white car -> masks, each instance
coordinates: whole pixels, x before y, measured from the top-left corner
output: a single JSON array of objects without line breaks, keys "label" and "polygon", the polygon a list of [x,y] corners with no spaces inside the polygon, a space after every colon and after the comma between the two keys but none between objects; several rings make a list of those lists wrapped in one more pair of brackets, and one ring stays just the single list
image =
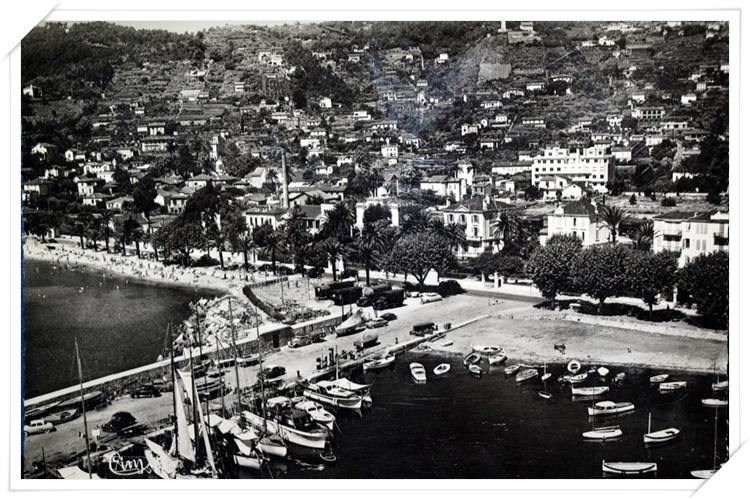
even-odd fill
[{"label": "white car", "polygon": [[48,433],[56,430],[53,424],[40,419],[41,420],[32,420],[29,424],[24,426],[24,432],[25,436],[42,433]]},{"label": "white car", "polygon": [[422,293],[420,297],[420,300],[422,304],[430,302],[433,302],[442,300],[442,296],[440,294],[431,292],[426,292],[428,293]]}]

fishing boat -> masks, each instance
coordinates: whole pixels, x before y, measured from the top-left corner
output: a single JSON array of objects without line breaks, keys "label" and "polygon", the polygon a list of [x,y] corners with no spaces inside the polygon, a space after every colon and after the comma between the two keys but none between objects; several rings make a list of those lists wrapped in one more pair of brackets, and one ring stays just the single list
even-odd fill
[{"label": "fishing boat", "polygon": [[538,376],[538,369],[532,368],[528,368],[530,369],[525,369],[519,372],[516,376],[516,382],[518,383],[526,381],[534,378]]},{"label": "fishing boat", "polygon": [[596,386],[592,387],[572,387],[571,390],[572,395],[581,396],[594,396],[602,394],[609,391],[609,387],[605,386]]},{"label": "fishing boat", "polygon": [[507,354],[502,350],[498,352],[489,356],[488,357],[488,361],[490,365],[495,365],[503,363],[507,358]]},{"label": "fishing boat", "polygon": [[426,373],[423,365],[415,362],[410,364],[410,371],[413,378],[417,383],[426,383]]},{"label": "fishing boat", "polygon": [[717,464],[718,420],[718,406],[715,409],[714,434],[713,464],[713,468],[709,469],[695,470],[691,471],[691,475],[696,478],[703,479],[710,479],[717,472],[719,468]]},{"label": "fishing boat", "polygon": [[481,356],[477,353],[473,352],[469,354],[464,358],[464,364],[465,366],[469,366],[471,364],[476,364],[480,362],[481,358]]},{"label": "fishing boat", "polygon": [[580,362],[579,361],[574,359],[569,362],[567,366],[568,371],[572,374],[576,374],[580,370],[582,366]]},{"label": "fishing boat", "polygon": [[515,364],[505,368],[504,371],[506,376],[510,376],[515,374],[519,371],[520,367],[520,365],[519,364]]},{"label": "fishing boat", "polygon": [[25,411],[25,422],[27,423],[31,420],[41,418],[52,410],[60,404],[60,401],[41,406],[36,407]]},{"label": "fishing boat", "polygon": [[572,375],[568,377],[567,381],[571,384],[576,384],[581,383],[587,379],[588,375],[586,372],[576,375]]},{"label": "fishing boat", "polygon": [[703,405],[705,406],[712,407],[724,407],[728,406],[728,400],[721,399],[715,398],[707,398],[701,400]]},{"label": "fishing boat", "polygon": [[610,401],[603,401],[594,404],[593,406],[588,408],[588,412],[589,416],[606,415],[623,413],[629,411],[634,410],[635,406],[633,403],[627,402],[621,402],[617,403]]},{"label": "fishing boat", "polygon": [[665,429],[658,431],[651,431],[651,413],[649,413],[648,431],[643,437],[644,443],[650,444],[651,443],[661,443],[669,441],[675,439],[679,436],[680,431],[676,428],[671,428]]},{"label": "fishing boat", "polygon": [[665,381],[669,378],[669,374],[658,374],[660,375],[655,375],[650,377],[650,383],[660,383]]},{"label": "fishing boat", "polygon": [[604,473],[620,475],[640,475],[657,472],[657,464],[652,462],[609,462],[602,460],[602,470]]},{"label": "fishing boat", "polygon": [[605,427],[594,427],[591,431],[587,431],[582,433],[583,438],[589,440],[598,440],[602,441],[609,440],[622,436],[622,431],[619,426],[607,426]]},{"label": "fishing boat", "polygon": [[77,408],[73,408],[71,409],[58,411],[50,413],[44,418],[44,420],[56,426],[61,424],[67,422],[71,421],[77,418],[81,414]]},{"label": "fishing boat", "polygon": [[292,408],[283,408],[269,414],[268,418],[246,410],[242,412],[242,417],[254,427],[258,429],[266,428],[270,432],[278,435],[286,442],[313,449],[325,449],[329,434],[328,429],[316,423],[307,412]]},{"label": "fishing boat", "polygon": [[433,371],[434,374],[439,376],[444,374],[448,372],[451,368],[450,364],[446,363],[442,363],[435,367]]},{"label": "fishing boat", "polygon": [[470,364],[468,367],[469,372],[474,376],[479,377],[483,376],[482,375],[482,371],[479,365],[474,364]]},{"label": "fishing boat", "polygon": [[674,381],[672,382],[664,382],[659,384],[659,391],[672,391],[687,387],[687,381]]},{"label": "fishing boat", "polygon": [[317,384],[323,387],[334,387],[336,386],[344,390],[352,392],[362,398],[362,403],[366,405],[371,405],[372,401],[370,393],[371,384],[358,384],[344,377],[338,377],[338,372],[334,381],[319,381]]},{"label": "fishing boat", "polygon": [[472,350],[476,353],[483,355],[491,355],[496,354],[504,350],[499,346],[494,346],[476,345],[472,346]]},{"label": "fishing boat", "polygon": [[339,408],[350,409],[356,410],[361,408],[362,404],[362,397],[349,390],[344,389],[333,383],[309,383],[302,394],[307,398]]},{"label": "fishing boat", "polygon": [[309,400],[304,400],[294,404],[294,408],[307,412],[312,418],[316,422],[325,426],[330,430],[332,430],[335,423],[335,417],[317,402]]},{"label": "fishing boat", "polygon": [[353,312],[351,316],[335,328],[336,336],[339,337],[349,335],[355,333],[360,326],[364,324],[364,319],[363,319],[361,310],[359,308]]},{"label": "fishing boat", "polygon": [[234,455],[235,464],[240,467],[253,470],[260,470],[263,465],[268,461],[259,454],[257,450],[250,446],[240,439],[234,438],[234,442],[237,449],[236,453]]},{"label": "fishing boat", "polygon": [[381,369],[390,366],[394,363],[396,358],[395,354],[382,354],[373,358],[369,361],[363,362],[363,369],[366,371],[371,371]]},{"label": "fishing boat", "polygon": [[608,375],[609,371],[610,370],[605,367],[600,367],[596,370],[600,377],[605,377]]}]

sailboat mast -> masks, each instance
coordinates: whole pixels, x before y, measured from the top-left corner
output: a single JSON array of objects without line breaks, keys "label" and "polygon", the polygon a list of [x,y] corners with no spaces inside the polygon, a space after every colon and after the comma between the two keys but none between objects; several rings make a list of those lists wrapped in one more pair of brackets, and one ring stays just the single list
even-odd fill
[{"label": "sailboat mast", "polygon": [[235,358],[235,363],[234,363],[236,383],[237,399],[237,403],[238,407],[237,412],[240,413],[242,409],[241,402],[241,398],[240,381],[238,368],[239,358],[235,337],[235,331],[233,317],[232,302],[230,297],[229,301],[230,323],[233,349]]},{"label": "sailboat mast", "polygon": [[82,374],[81,362],[79,352],[77,341],[77,338],[74,338],[76,356],[80,387],[80,392],[83,416],[86,447],[87,465],[87,469],[90,480],[92,477],[91,466],[90,445],[87,421],[85,401],[83,389]]},{"label": "sailboat mast", "polygon": [[173,414],[175,417],[175,425],[174,430],[175,442],[177,439],[177,432],[178,426],[176,421],[177,419],[177,399],[174,393],[177,389],[176,387],[175,372],[175,366],[172,337],[171,330],[171,322],[168,322],[167,335],[169,344],[170,364],[171,379],[172,383],[173,409]]},{"label": "sailboat mast", "polygon": [[267,413],[266,396],[264,388],[264,377],[262,359],[262,353],[259,330],[259,321],[258,308],[256,303],[255,307],[256,319],[256,332],[258,345],[259,363],[259,376],[261,388],[261,396],[262,402],[263,416],[264,434],[267,434]]},{"label": "sailboat mast", "polygon": [[193,366],[192,347],[189,351],[189,360],[191,387],[191,395],[192,407],[194,430],[195,442],[195,446],[196,450],[198,449],[199,435],[199,429],[197,413],[197,407],[200,403],[197,398],[195,382],[195,375]]},{"label": "sailboat mast", "polygon": [[651,431],[651,413],[649,412],[648,428],[648,432],[650,435]]},{"label": "sailboat mast", "polygon": [[715,416],[714,435],[714,439],[713,462],[713,471],[717,470],[716,464],[717,462],[717,442],[718,436],[717,438],[718,420],[718,405],[715,409]]}]

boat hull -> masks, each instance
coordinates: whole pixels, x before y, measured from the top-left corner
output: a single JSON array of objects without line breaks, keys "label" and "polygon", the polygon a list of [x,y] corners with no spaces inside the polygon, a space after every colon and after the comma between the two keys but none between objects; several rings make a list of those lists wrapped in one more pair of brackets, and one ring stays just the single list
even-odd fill
[{"label": "boat hull", "polygon": [[268,455],[276,456],[282,458],[287,457],[288,449],[282,438],[280,437],[275,438],[270,436],[265,436],[259,440],[257,446],[259,450]]},{"label": "boat hull", "polygon": [[654,432],[645,434],[643,437],[645,443],[661,443],[669,441],[676,439],[679,435],[680,431],[675,428],[671,428],[658,431]]},{"label": "boat hull", "polygon": [[269,431],[280,436],[285,442],[296,444],[300,446],[316,449],[324,449],[328,438],[328,432],[322,429],[318,432],[309,432],[296,429],[290,427],[271,420],[266,419],[245,410],[242,415],[256,428],[261,429],[264,427],[264,421]]},{"label": "boat hull", "polygon": [[507,358],[507,356],[503,353],[499,353],[488,356],[488,361],[490,365],[497,365],[503,363]]},{"label": "boat hull", "polygon": [[610,462],[602,461],[602,470],[604,473],[620,475],[639,475],[651,473],[655,473],[657,470],[657,464],[648,462]]},{"label": "boat hull", "polygon": [[723,407],[728,406],[728,400],[723,400],[710,398],[708,399],[702,399],[702,403],[704,406],[713,407]]},{"label": "boat hull", "polygon": [[605,408],[599,407],[587,408],[589,416],[609,415],[616,414],[624,413],[635,409],[635,404],[629,403]]},{"label": "boat hull", "polygon": [[358,396],[353,398],[337,397],[315,392],[316,391],[305,390],[302,394],[310,399],[339,408],[350,409],[360,409],[362,405],[362,398]]},{"label": "boat hull", "polygon": [[691,471],[691,476],[701,479],[708,479],[712,478],[717,471],[712,469],[708,470],[699,470]]},{"label": "boat hull", "polygon": [[623,433],[619,428],[615,428],[607,430],[596,430],[584,432],[582,435],[584,439],[591,440],[597,440],[602,441],[609,440],[621,437]]},{"label": "boat hull", "polygon": [[603,387],[586,387],[580,388],[572,387],[571,390],[572,395],[583,396],[593,396],[602,394],[609,391],[609,387]]}]

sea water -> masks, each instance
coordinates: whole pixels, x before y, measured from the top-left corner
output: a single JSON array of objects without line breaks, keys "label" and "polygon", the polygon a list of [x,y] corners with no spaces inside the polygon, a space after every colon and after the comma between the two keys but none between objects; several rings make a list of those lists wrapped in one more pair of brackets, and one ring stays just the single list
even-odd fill
[{"label": "sea water", "polygon": [[77,338],[81,357],[84,381],[90,380],[155,362],[164,349],[168,323],[178,324],[190,316],[189,303],[199,299],[215,297],[215,292],[185,287],[175,287],[138,281],[83,267],[70,267],[64,262],[58,264],[35,260],[25,260],[23,266],[23,351],[25,397],[30,398],[78,384],[78,372],[75,364],[74,339]]}]

